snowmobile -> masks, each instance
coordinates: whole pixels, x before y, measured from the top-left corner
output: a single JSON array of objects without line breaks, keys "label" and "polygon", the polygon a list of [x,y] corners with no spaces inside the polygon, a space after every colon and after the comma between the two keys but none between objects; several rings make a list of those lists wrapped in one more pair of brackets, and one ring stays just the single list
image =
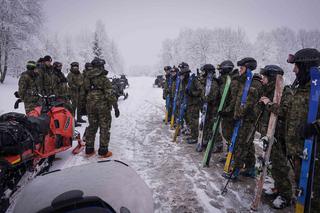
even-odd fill
[{"label": "snowmobile", "polygon": [[71,167],[63,170],[53,171],[38,177],[24,188],[16,202],[13,211],[14,213],[37,212],[49,213],[54,212],[72,212],[76,213],[85,212],[107,212],[111,213],[118,212],[138,212],[149,213],[154,212],[154,208],[152,194],[145,182],[141,179],[135,171],[123,162],[115,160],[105,160],[83,165]]},{"label": "snowmobile", "polygon": [[165,83],[163,75],[158,75],[155,80],[153,87],[164,88],[164,81]]},{"label": "snowmobile", "polygon": [[41,105],[34,108],[28,115],[12,112],[4,114],[0,116],[0,212],[5,212],[10,203],[10,199],[16,192],[22,184],[19,182],[25,179],[31,179],[44,172],[48,171],[54,159],[56,154],[64,151],[72,147],[72,142],[75,137],[78,141],[77,150],[84,145],[81,140],[79,133],[75,133],[74,126],[74,118],[70,111],[65,107],[63,102],[57,102],[55,96],[40,96]]},{"label": "snowmobile", "polygon": [[124,98],[124,100],[128,98],[128,92],[127,94],[124,90],[126,89],[126,81],[125,81],[122,79],[115,76],[112,79],[112,85],[117,98],[120,98],[118,97],[123,96]]}]

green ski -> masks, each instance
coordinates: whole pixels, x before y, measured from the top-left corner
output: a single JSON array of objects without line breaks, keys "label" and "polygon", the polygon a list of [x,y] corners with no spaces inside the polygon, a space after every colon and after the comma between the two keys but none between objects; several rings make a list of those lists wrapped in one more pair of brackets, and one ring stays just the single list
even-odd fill
[{"label": "green ski", "polygon": [[203,159],[202,164],[203,167],[208,166],[209,166],[209,162],[211,157],[211,153],[213,148],[216,136],[218,132],[218,128],[221,120],[220,112],[221,112],[224,106],[226,98],[227,97],[231,82],[231,77],[229,76],[228,75],[227,79],[222,96],[219,106],[218,110],[213,127],[212,136],[209,141],[207,146],[205,154]]}]

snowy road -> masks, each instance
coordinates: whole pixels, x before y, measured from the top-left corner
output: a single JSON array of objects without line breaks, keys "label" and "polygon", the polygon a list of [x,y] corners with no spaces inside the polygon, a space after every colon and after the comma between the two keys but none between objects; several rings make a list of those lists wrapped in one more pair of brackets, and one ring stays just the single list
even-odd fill
[{"label": "snowy road", "polygon": [[[128,100],[119,100],[119,106],[121,114],[119,118],[113,118],[111,133],[110,149],[113,153],[112,159],[117,159],[123,161],[136,170],[139,175],[144,179],[153,192],[154,203],[156,212],[249,212],[248,208],[253,197],[254,185],[254,180],[249,178],[241,178],[239,182],[234,183],[230,183],[228,193],[224,196],[221,195],[221,190],[226,180],[220,176],[224,167],[217,161],[221,156],[213,156],[211,163],[211,167],[203,169],[200,164],[203,155],[194,151],[194,146],[181,142],[177,144],[172,142],[172,131],[161,122],[164,116],[164,102],[162,99],[162,89],[152,87],[153,79],[145,77],[136,78],[129,78],[130,88],[126,91],[130,94]],[[73,157],[69,151],[56,156],[58,157],[52,169],[61,169],[90,162],[99,160],[97,156],[89,159],[85,158],[83,153]],[[2,91],[11,92],[16,88],[9,82],[10,87],[0,91],[1,98],[6,98]],[[259,212],[276,212],[265,203]],[[11,110],[12,102],[11,98],[6,105],[8,108],[0,108],[2,112]],[[85,128],[86,124],[78,129],[82,134]],[[98,147],[98,136],[96,139],[96,147]],[[289,208],[287,210],[278,212],[289,212]]]}]

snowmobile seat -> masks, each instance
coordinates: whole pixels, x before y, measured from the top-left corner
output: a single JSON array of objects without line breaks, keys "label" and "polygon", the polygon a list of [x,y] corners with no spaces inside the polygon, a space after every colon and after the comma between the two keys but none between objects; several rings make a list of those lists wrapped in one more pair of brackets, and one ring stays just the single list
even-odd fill
[{"label": "snowmobile seat", "polygon": [[28,121],[32,124],[33,129],[37,131],[39,133],[44,134],[48,134],[50,127],[50,118],[47,114],[43,114],[38,117],[28,117]]}]

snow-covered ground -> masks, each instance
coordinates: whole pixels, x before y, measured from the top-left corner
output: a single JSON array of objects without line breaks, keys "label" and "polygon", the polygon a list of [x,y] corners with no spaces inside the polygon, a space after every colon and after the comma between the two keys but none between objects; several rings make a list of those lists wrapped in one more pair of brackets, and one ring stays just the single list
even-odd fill
[{"label": "snow-covered ground", "polygon": [[[111,133],[110,149],[113,153],[112,159],[117,159],[123,161],[136,170],[141,177],[147,184],[153,192],[154,203],[156,212],[249,212],[249,207],[253,196],[255,184],[253,179],[241,177],[239,182],[229,184],[227,195],[221,195],[221,189],[224,185],[226,181],[221,175],[223,170],[223,165],[217,161],[224,155],[214,155],[209,168],[202,168],[200,164],[203,155],[195,152],[195,146],[186,144],[181,140],[177,143],[172,143],[172,136],[173,132],[165,125],[161,122],[164,116],[164,102],[162,99],[162,89],[152,87],[154,79],[146,77],[129,78],[130,87],[127,91],[130,97],[126,100],[119,100],[119,106],[121,114],[119,118],[113,117]],[[2,103],[0,106],[0,113],[12,111],[15,100],[13,92],[17,90],[17,79],[8,78],[4,85],[0,85],[0,96]],[[98,161],[99,157],[92,157],[88,159],[81,153],[74,157],[69,150],[58,155],[56,160],[52,169],[60,169],[88,163],[92,161]],[[261,207],[259,212],[277,212],[269,207],[268,203],[264,203]],[[82,134],[87,123],[78,129]],[[279,212],[291,212],[293,209],[287,209]],[[96,147],[98,147],[99,138],[97,135],[96,142]],[[23,112],[23,103],[18,111]]]}]

